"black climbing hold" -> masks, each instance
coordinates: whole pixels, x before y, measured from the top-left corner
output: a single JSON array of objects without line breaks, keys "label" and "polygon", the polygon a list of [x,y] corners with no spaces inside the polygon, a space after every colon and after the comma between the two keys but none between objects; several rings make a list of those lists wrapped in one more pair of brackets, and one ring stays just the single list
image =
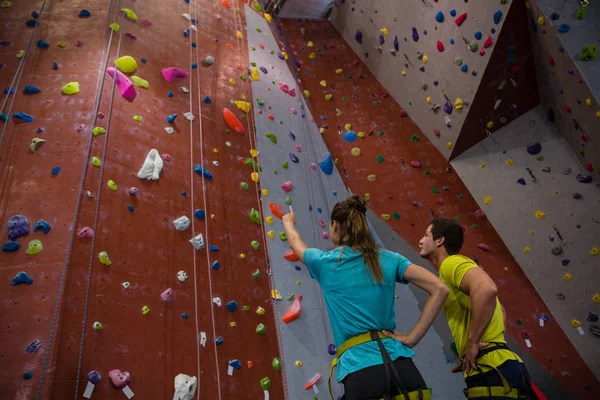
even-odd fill
[{"label": "black climbing hold", "polygon": [[34,27],[38,25],[39,24],[37,20],[34,19],[26,21],[26,25],[29,27]]},{"label": "black climbing hold", "polygon": [[575,192],[576,193],[573,193],[572,197],[575,199],[581,199],[582,197],[583,196],[579,193]]},{"label": "black climbing hold", "polygon": [[577,180],[581,183],[590,183],[592,180],[592,176],[588,175],[578,174],[577,176]]},{"label": "black climbing hold", "polygon": [[220,262],[219,261],[215,261],[211,264],[211,268],[214,270],[219,270],[220,266]]},{"label": "black climbing hold", "polygon": [[558,255],[562,254],[563,250],[562,246],[558,245],[559,246],[554,247],[551,249],[551,253],[554,255]]}]

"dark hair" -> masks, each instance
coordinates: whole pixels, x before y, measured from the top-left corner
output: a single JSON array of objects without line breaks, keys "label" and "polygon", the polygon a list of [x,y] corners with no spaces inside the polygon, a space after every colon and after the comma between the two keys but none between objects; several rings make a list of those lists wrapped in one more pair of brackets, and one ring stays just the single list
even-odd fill
[{"label": "dark hair", "polygon": [[337,245],[344,246],[358,246],[362,254],[370,272],[373,280],[378,283],[383,283],[383,272],[379,260],[379,253],[378,248],[371,235],[367,221],[366,216],[367,207],[366,202],[357,195],[353,195],[338,203],[334,207],[331,214],[331,221],[336,221],[339,225],[340,241]]},{"label": "dark hair", "polygon": [[433,240],[436,240],[444,236],[444,247],[449,255],[454,255],[459,253],[464,243],[464,228],[453,220],[439,217],[435,217],[430,222]]}]

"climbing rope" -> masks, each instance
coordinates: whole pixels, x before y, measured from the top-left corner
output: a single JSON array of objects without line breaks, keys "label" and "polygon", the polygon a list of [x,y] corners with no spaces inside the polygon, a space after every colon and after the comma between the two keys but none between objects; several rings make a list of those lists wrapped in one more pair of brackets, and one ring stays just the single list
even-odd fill
[{"label": "climbing rope", "polygon": [[[74,213],[70,229],[71,235],[70,239],[68,243],[60,282],[50,330],[49,339],[48,339],[38,386],[36,394],[36,400],[40,398],[44,378],[52,342],[56,325],[59,308],[63,292],[65,280],[75,234],[75,228],[77,221],[77,217],[79,213],[83,194],[85,177],[87,173],[90,158],[93,136],[92,134],[90,137],[84,159],[84,163],[78,189],[77,199]],[[99,87],[95,107],[95,118],[97,118],[104,80],[100,79]],[[106,55],[102,72],[106,69],[108,62],[110,46],[111,46],[114,32],[111,31],[106,51]],[[86,292],[86,303],[87,301],[87,290]]]}]

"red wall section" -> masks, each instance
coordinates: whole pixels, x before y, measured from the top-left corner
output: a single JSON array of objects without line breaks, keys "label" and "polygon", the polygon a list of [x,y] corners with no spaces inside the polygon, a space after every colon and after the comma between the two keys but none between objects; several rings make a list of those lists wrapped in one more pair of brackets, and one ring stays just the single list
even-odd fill
[{"label": "red wall section", "polygon": [[[549,314],[547,308],[488,220],[477,220],[474,216],[477,204],[455,172],[445,172],[451,166],[409,118],[401,116],[401,107],[390,97],[386,97],[385,90],[362,63],[353,64],[357,57],[327,20],[301,21],[283,19],[284,31],[291,44],[295,45],[298,61],[302,64],[300,75],[303,88],[311,92],[309,105],[316,120],[326,115],[326,121],[317,120],[317,124],[329,127],[324,130],[323,137],[334,158],[339,159],[338,168],[343,177],[347,171],[346,184],[354,193],[371,195],[370,207],[378,214],[400,214],[400,220],[390,219],[387,223],[416,249],[431,217],[429,206],[436,214],[450,218],[459,218],[467,229],[463,253],[470,256],[474,255],[498,285],[500,298],[508,313],[507,330],[511,337],[524,345],[521,335],[528,332],[534,345],[528,352],[575,394],[588,400],[595,397],[583,387],[588,386],[592,393],[598,393],[600,386],[558,325],[551,323],[540,329],[538,320],[541,313]],[[378,126],[374,133],[352,143],[345,143],[338,134],[336,125],[352,124],[352,131],[368,133],[372,128],[371,117]],[[355,146],[362,150],[361,157],[353,157],[349,152]],[[483,242],[491,248],[490,252],[483,252],[476,246]],[[422,163],[418,170],[410,166],[412,160]],[[366,177],[374,173],[377,179],[373,182]],[[301,35],[300,24],[306,29],[306,36]],[[307,40],[314,42],[314,48],[307,47]],[[317,54],[313,60],[308,57],[313,50]],[[321,79],[327,82],[326,89],[320,85]],[[325,94],[333,94],[331,100],[325,100]],[[384,158],[382,163],[377,162],[378,155]],[[570,377],[563,376],[562,371],[568,372]],[[408,169],[402,168],[402,158]],[[343,73],[334,72],[342,67]],[[415,135],[419,141],[410,140]],[[440,194],[432,193],[435,188]],[[342,112],[336,116],[336,109]]]}]

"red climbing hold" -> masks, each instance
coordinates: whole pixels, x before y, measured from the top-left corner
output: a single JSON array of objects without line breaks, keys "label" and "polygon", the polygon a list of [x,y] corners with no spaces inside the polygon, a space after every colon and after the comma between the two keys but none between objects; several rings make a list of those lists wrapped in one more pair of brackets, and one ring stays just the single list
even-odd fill
[{"label": "red climbing hold", "polygon": [[588,162],[586,165],[586,169],[591,172],[593,172],[593,166],[591,162]]},{"label": "red climbing hold", "polygon": [[243,126],[239,120],[234,114],[232,111],[227,108],[223,108],[223,116],[225,121],[229,126],[232,129],[236,132],[241,135],[245,135],[245,131]]},{"label": "red climbing hold", "polygon": [[571,113],[571,109],[568,105],[564,105],[563,107],[564,109],[567,113]]},{"label": "red climbing hold", "polygon": [[434,129],[434,134],[438,137],[440,137],[441,134],[439,130],[438,129]]},{"label": "red climbing hold", "polygon": [[515,73],[519,72],[520,71],[520,67],[516,66],[513,66],[512,68],[512,72]]},{"label": "red climbing hold", "polygon": [[401,109],[399,113],[400,117],[407,117],[407,114],[405,110]]},{"label": "red climbing hold", "polygon": [[439,52],[443,52],[444,50],[444,46],[442,42],[441,41],[437,41],[437,49]]},{"label": "red climbing hold", "polygon": [[273,215],[277,218],[281,220],[284,214],[283,209],[281,205],[273,202],[272,201],[269,205],[270,210]]},{"label": "red climbing hold", "polygon": [[551,55],[549,56],[548,57],[548,63],[549,65],[553,65],[554,67],[555,63],[554,59]]},{"label": "red climbing hold", "polygon": [[463,24],[467,17],[467,13],[465,13],[457,17],[455,21],[456,25],[460,27]]},{"label": "red climbing hold", "polygon": [[283,322],[286,324],[295,320],[300,316],[301,308],[302,310],[300,302],[302,300],[302,296],[297,296],[294,300],[285,313],[282,318]]},{"label": "red climbing hold", "polygon": [[484,56],[485,54],[485,49],[483,48],[481,48],[479,52],[480,57],[481,56]]},{"label": "red climbing hold", "polygon": [[488,47],[492,46],[493,42],[492,38],[489,35],[488,37],[485,41],[483,45],[484,48],[488,48]]},{"label": "red climbing hold", "polygon": [[299,261],[299,259],[296,255],[293,250],[287,251],[289,252],[284,253],[283,257],[288,261],[295,262]]}]

